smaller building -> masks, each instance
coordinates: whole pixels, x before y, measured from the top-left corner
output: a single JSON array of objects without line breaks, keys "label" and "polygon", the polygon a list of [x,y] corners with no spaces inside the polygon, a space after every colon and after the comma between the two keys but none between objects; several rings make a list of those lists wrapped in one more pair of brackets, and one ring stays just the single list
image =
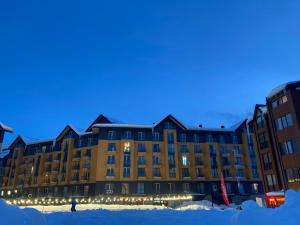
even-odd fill
[{"label": "smaller building", "polygon": [[254,131],[258,145],[257,147],[259,155],[265,190],[265,192],[276,191],[284,189],[289,189],[300,190],[300,81],[297,81],[284,84],[272,90],[266,99],[266,104],[262,105],[256,105],[254,112],[253,119],[249,122],[253,125]]}]

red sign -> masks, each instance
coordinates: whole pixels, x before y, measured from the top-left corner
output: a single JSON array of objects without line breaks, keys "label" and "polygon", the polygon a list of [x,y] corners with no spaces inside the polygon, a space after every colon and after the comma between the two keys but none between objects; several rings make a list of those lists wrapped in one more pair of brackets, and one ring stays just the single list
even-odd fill
[{"label": "red sign", "polygon": [[221,187],[222,195],[224,202],[228,208],[229,205],[229,201],[227,193],[226,186],[225,184],[223,175],[221,175]]}]

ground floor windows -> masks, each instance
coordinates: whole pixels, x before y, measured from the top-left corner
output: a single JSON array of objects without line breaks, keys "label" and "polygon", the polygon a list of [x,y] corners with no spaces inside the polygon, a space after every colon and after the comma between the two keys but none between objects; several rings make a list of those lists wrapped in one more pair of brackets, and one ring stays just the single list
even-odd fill
[{"label": "ground floor windows", "polygon": [[183,192],[186,193],[190,193],[190,183],[183,183]]},{"label": "ground floor windows", "polygon": [[129,194],[129,184],[127,183],[122,183],[122,194],[125,195]]},{"label": "ground floor windows", "polygon": [[90,186],[86,185],[84,187],[84,196],[88,196],[89,194],[89,187]]},{"label": "ground floor windows", "polygon": [[112,183],[108,183],[106,184],[105,185],[105,193],[108,194],[113,194],[113,184]]},{"label": "ground floor windows", "polygon": [[174,194],[175,192],[175,185],[176,184],[172,183],[167,184],[169,185],[169,192],[170,194]]},{"label": "ground floor windows", "polygon": [[252,193],[258,194],[257,193],[259,192],[258,185],[257,183],[254,183],[251,185],[252,189]]},{"label": "ground floor windows", "polygon": [[160,183],[154,183],[154,193],[156,194],[160,194]]},{"label": "ground floor windows", "polygon": [[197,183],[196,188],[196,192],[202,194],[206,193],[205,192],[204,183]]},{"label": "ground floor windows", "polygon": [[137,194],[144,194],[144,183],[138,183],[137,186]]},{"label": "ground floor windows", "polygon": [[298,182],[300,181],[300,168],[290,168],[285,170],[287,177],[289,183]]},{"label": "ground floor windows", "polygon": [[268,187],[269,191],[275,191],[275,186],[277,182],[276,183],[276,178],[274,174],[270,174],[266,176],[267,182]]},{"label": "ground floor windows", "polygon": [[232,192],[231,184],[229,183],[224,184],[226,185],[226,190],[227,194],[231,194]]}]

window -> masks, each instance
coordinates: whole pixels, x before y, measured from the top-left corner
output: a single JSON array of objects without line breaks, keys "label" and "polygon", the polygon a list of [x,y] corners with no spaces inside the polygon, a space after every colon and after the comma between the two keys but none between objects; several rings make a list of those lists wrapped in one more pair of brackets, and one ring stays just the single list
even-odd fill
[{"label": "window", "polygon": [[258,134],[259,143],[260,149],[263,149],[268,147],[268,143],[266,135],[264,132],[262,132]]},{"label": "window", "polygon": [[275,120],[276,129],[279,131],[283,129],[287,128],[293,125],[292,117],[291,114],[287,114],[287,115],[281,117]]},{"label": "window", "polygon": [[146,152],[146,149],[145,144],[141,143],[139,143],[138,146],[138,152]]},{"label": "window", "polygon": [[197,193],[204,194],[205,192],[205,190],[204,183],[197,183],[196,188]]},{"label": "window", "polygon": [[113,155],[109,155],[107,159],[107,164],[114,164],[115,162],[115,156]]},{"label": "window", "polygon": [[175,153],[175,149],[174,144],[168,144],[168,152],[169,154],[172,153],[170,154]]},{"label": "window", "polygon": [[129,153],[131,149],[130,146],[130,142],[125,142],[124,145],[124,151],[125,153]]},{"label": "window", "polygon": [[145,140],[145,133],[143,132],[138,132],[138,140],[141,141]]},{"label": "window", "polygon": [[223,174],[224,178],[232,177],[230,172],[229,169],[223,169]]},{"label": "window", "polygon": [[176,169],[174,168],[169,168],[169,177],[173,178],[176,177]]},{"label": "window", "polygon": [[130,131],[125,131],[123,134],[123,139],[132,139],[132,132]]},{"label": "window", "polygon": [[159,141],[160,139],[160,134],[158,132],[154,132],[152,135],[153,142],[154,141]]},{"label": "window", "polygon": [[153,176],[156,177],[161,177],[160,168],[153,168]]},{"label": "window", "polygon": [[187,145],[181,145],[180,148],[180,152],[183,153],[188,153],[189,152],[188,149]]},{"label": "window", "polygon": [[199,177],[204,177],[204,176],[203,172],[201,168],[196,168],[196,176]]},{"label": "window", "polygon": [[123,159],[124,159],[123,164],[124,167],[130,167],[131,163],[131,158],[129,154],[124,154]]},{"label": "window", "polygon": [[116,138],[116,131],[108,131],[108,139],[111,140],[115,140]]},{"label": "window", "polygon": [[183,168],[182,171],[182,176],[185,177],[190,177],[189,170],[188,168]]},{"label": "window", "polygon": [[238,190],[240,194],[245,194],[245,192],[244,185],[242,183],[238,182]]},{"label": "window", "polygon": [[172,183],[167,184],[169,185],[169,194],[174,194],[175,192],[175,185],[176,184]]},{"label": "window", "polygon": [[193,137],[193,142],[195,143],[199,143],[200,142],[200,138],[198,134],[194,134]]},{"label": "window", "polygon": [[122,194],[125,195],[129,194],[129,184],[127,183],[122,183]]},{"label": "window", "polygon": [[116,151],[116,144],[114,143],[109,143],[108,146],[107,150],[110,151]]},{"label": "window", "polygon": [[253,183],[251,187],[252,187],[252,193],[257,194],[259,192],[258,185],[257,183]]},{"label": "window", "polygon": [[138,156],[138,164],[142,165],[146,164],[146,161],[144,156]]},{"label": "window", "polygon": [[130,167],[124,167],[123,170],[123,177],[130,177]]},{"label": "window", "polygon": [[181,134],[180,135],[180,142],[184,142],[184,144],[187,140],[187,135],[183,133]]},{"label": "window", "polygon": [[211,170],[211,174],[213,178],[214,178],[218,177],[218,173],[217,168],[212,168]]},{"label": "window", "polygon": [[160,165],[161,163],[161,161],[159,157],[157,156],[153,156],[153,164],[156,165]]},{"label": "window", "polygon": [[214,146],[213,145],[209,145],[209,150],[211,155],[215,155],[216,154],[216,150]]},{"label": "window", "polygon": [[237,172],[237,177],[243,178],[244,177],[245,177],[243,169],[238,169]]},{"label": "window", "polygon": [[186,193],[190,193],[190,184],[188,183],[183,183],[183,192]]},{"label": "window", "polygon": [[263,162],[264,170],[271,170],[272,168],[272,158],[270,154],[271,153],[265,153],[267,154],[263,154]]},{"label": "window", "polygon": [[108,194],[112,194],[113,192],[113,184],[112,183],[109,183],[105,184],[105,193]]},{"label": "window", "polygon": [[296,153],[294,152],[299,151],[297,147],[297,141],[295,140],[290,140],[285,142],[284,142],[280,144],[280,148],[281,152],[282,155],[291,154]]},{"label": "window", "polygon": [[259,113],[257,116],[256,120],[256,124],[258,129],[261,128],[265,127],[264,126],[264,121],[265,123],[264,116],[262,113]]},{"label": "window", "polygon": [[267,183],[269,187],[274,187],[276,184],[276,180],[275,175],[267,175]]},{"label": "window", "polygon": [[84,187],[84,196],[88,196],[89,194],[89,187],[90,186],[86,185]]},{"label": "window", "polygon": [[196,156],[195,159],[195,165],[198,166],[203,165],[203,162],[200,156]]},{"label": "window", "polygon": [[218,185],[216,183],[212,183],[212,190],[215,195],[218,191]]},{"label": "window", "polygon": [[110,177],[114,177],[114,169],[112,168],[107,168],[106,175],[106,176]]},{"label": "window", "polygon": [[160,194],[160,184],[158,183],[154,183],[154,193],[156,194]]},{"label": "window", "polygon": [[137,194],[144,194],[144,183],[138,183],[137,186]]},{"label": "window", "polygon": [[207,141],[211,143],[214,142],[213,136],[210,134],[208,135],[207,136]]},{"label": "window", "polygon": [[290,168],[285,170],[288,180],[289,183],[299,182],[300,180],[300,168]]},{"label": "window", "polygon": [[182,165],[185,166],[189,166],[189,162],[187,156],[182,156]]},{"label": "window", "polygon": [[231,194],[232,192],[231,184],[229,183],[225,183],[226,187],[226,190],[227,194]]},{"label": "window", "polygon": [[160,145],[158,144],[153,144],[152,147],[152,151],[155,152],[160,152]]},{"label": "window", "polygon": [[225,140],[224,135],[220,135],[219,138],[219,140],[221,144],[225,144]]},{"label": "window", "polygon": [[201,153],[202,152],[201,149],[200,145],[194,145],[194,153]]},{"label": "window", "polygon": [[174,136],[173,132],[168,132],[167,136],[168,138],[168,143],[174,143]]},{"label": "window", "polygon": [[141,177],[145,177],[146,176],[145,169],[146,168],[138,168],[138,176]]},{"label": "window", "polygon": [[241,153],[242,155],[241,150],[239,146],[235,146],[234,145],[233,150],[234,155],[241,155]]},{"label": "window", "polygon": [[282,104],[286,103],[288,100],[286,95],[283,96],[277,99],[272,102],[272,107],[273,109],[276,108]]}]

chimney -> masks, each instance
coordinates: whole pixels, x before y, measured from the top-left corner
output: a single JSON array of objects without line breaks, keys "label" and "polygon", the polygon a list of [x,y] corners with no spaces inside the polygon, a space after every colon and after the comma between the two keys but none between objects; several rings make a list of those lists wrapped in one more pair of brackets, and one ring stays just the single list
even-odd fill
[{"label": "chimney", "polygon": [[202,128],[204,126],[201,124],[200,123],[199,128]]},{"label": "chimney", "polygon": [[221,128],[224,129],[226,127],[223,125],[221,125]]}]

